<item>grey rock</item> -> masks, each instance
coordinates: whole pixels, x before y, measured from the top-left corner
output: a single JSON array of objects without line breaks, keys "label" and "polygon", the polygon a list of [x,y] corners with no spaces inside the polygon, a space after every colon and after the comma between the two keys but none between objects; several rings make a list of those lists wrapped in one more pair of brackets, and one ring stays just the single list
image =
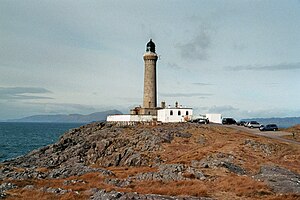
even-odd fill
[{"label": "grey rock", "polygon": [[300,174],[291,171],[287,169],[276,166],[263,166],[260,168],[260,172],[254,177],[257,179],[266,181],[269,186],[277,193],[289,193],[300,194]]},{"label": "grey rock", "polygon": [[182,172],[185,170],[184,165],[180,164],[164,164],[159,166],[159,171],[157,172],[150,172],[137,174],[135,177],[138,180],[156,180],[169,181],[178,180],[182,180],[185,178],[182,176]]},{"label": "grey rock", "polygon": [[48,178],[66,178],[72,176],[79,176],[87,173],[94,172],[99,172],[103,175],[108,176],[114,176],[113,172],[112,172],[109,170],[98,168],[93,168],[86,166],[83,164],[75,164],[73,165],[66,165],[59,167],[61,168],[54,169],[48,174]]},{"label": "grey rock", "polygon": [[6,191],[9,190],[16,188],[18,187],[14,184],[9,182],[5,182],[1,184],[0,187],[0,198],[6,198],[7,196]]},{"label": "grey rock", "polygon": [[122,180],[118,179],[113,179],[107,178],[106,180],[105,178],[105,183],[119,187],[124,187],[129,186],[132,182],[129,177],[129,179]]},{"label": "grey rock", "polygon": [[191,167],[188,167],[186,171],[188,173],[195,177],[196,179],[205,180],[206,178],[204,174],[201,170]]},{"label": "grey rock", "polygon": [[72,191],[71,189],[67,190],[60,188],[59,188],[43,187],[38,190],[49,193],[53,193],[56,194],[61,195],[65,194],[69,192],[73,192]]},{"label": "grey rock", "polygon": [[227,169],[231,172],[235,173],[239,175],[243,175],[246,174],[246,170],[244,169],[240,166],[236,164],[234,164],[234,156],[230,154],[221,153],[218,153],[207,156],[207,157],[200,160],[201,161],[193,160],[191,162],[191,166],[195,168],[216,168],[223,167]]},{"label": "grey rock", "polygon": [[212,198],[202,197],[191,197],[187,196],[185,197],[179,196],[181,197],[169,196],[164,195],[148,194],[129,193],[117,192],[115,191],[107,192],[104,190],[99,190],[90,198],[93,200],[212,200]]},{"label": "grey rock", "polygon": [[239,175],[244,175],[246,173],[244,169],[241,167],[232,163],[228,162],[224,161],[226,162],[221,162],[221,166],[226,168],[231,172],[235,173]]},{"label": "grey rock", "polygon": [[[9,167],[28,168],[37,167],[41,167],[49,169],[60,170],[62,165],[66,166],[70,166],[78,164],[90,165],[94,164],[105,167],[114,166],[148,166],[154,163],[163,163],[162,159],[159,161],[155,158],[149,157],[153,152],[161,150],[163,143],[170,143],[176,137],[190,138],[191,134],[185,131],[189,124],[183,124],[180,126],[170,124],[162,128],[158,126],[154,128],[145,126],[140,129],[136,129],[135,127],[119,127],[100,122],[89,124],[71,130],[67,132],[55,143],[33,151],[26,155],[3,163],[6,169],[2,169],[5,173]],[[40,175],[26,173],[23,176],[29,175],[34,177],[39,176],[43,178],[45,174],[38,174]],[[134,134],[127,134],[133,131],[134,131]],[[3,177],[0,171],[0,179]],[[23,175],[17,175],[20,177]]]},{"label": "grey rock", "polygon": [[34,185],[27,185],[22,189],[30,190],[34,189]]},{"label": "grey rock", "polygon": [[35,168],[26,168],[22,171],[14,171],[12,167],[11,166],[11,170],[7,170],[3,173],[0,172],[0,175],[1,179],[7,178],[20,180],[36,178],[37,179],[44,179],[47,175],[48,174],[38,171],[36,171]]},{"label": "grey rock", "polygon": [[183,133],[185,132],[181,133],[183,132],[179,132],[175,134],[176,137],[189,138],[193,135],[190,133]]},{"label": "grey rock", "polygon": [[206,144],[207,140],[205,137],[206,136],[201,135],[200,137],[199,135],[198,142],[199,144],[204,145]]},{"label": "grey rock", "polygon": [[85,184],[87,183],[83,180],[74,179],[72,180],[65,180],[63,183],[63,185],[68,185],[80,183]]},{"label": "grey rock", "polygon": [[152,180],[169,181],[184,180],[192,178],[203,180],[205,179],[205,176],[201,170],[190,167],[186,168],[183,164],[163,164],[159,166],[158,172],[153,172],[141,173],[137,174],[134,178],[140,181],[143,180]]},{"label": "grey rock", "polygon": [[278,147],[274,144],[264,144],[254,140],[250,139],[246,139],[244,143],[245,145],[249,146],[255,150],[258,151],[262,151],[265,155],[269,156],[270,155],[274,152],[275,152]]}]

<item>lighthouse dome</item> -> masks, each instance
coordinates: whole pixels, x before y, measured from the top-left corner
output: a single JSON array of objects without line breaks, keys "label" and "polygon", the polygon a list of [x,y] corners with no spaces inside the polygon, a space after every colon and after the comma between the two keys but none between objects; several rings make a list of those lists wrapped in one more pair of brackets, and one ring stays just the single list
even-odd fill
[{"label": "lighthouse dome", "polygon": [[155,44],[152,40],[151,38],[150,41],[147,43],[146,48],[146,52],[151,52],[155,53]]}]

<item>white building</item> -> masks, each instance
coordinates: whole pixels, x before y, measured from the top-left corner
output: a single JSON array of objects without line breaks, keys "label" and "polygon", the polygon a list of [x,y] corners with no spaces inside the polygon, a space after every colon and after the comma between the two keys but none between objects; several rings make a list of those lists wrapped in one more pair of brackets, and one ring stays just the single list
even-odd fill
[{"label": "white building", "polygon": [[222,115],[220,114],[207,114],[205,115],[207,119],[208,117],[209,122],[213,123],[217,123],[222,124]]},{"label": "white building", "polygon": [[190,120],[193,114],[193,109],[191,108],[174,107],[172,108],[167,108],[161,109],[157,111],[157,121],[165,123],[172,122],[186,122]]},{"label": "white building", "polygon": [[111,116],[107,116],[107,121],[110,122],[149,122],[153,121],[153,116],[151,115],[109,115]]}]

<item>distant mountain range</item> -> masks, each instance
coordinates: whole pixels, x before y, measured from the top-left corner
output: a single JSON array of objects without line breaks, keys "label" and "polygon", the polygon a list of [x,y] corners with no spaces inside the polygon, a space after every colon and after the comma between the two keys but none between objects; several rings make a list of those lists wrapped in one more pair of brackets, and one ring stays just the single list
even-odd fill
[{"label": "distant mountain range", "polygon": [[293,126],[297,124],[300,124],[300,117],[288,117],[284,118],[260,118],[244,119],[241,120],[245,121],[257,121],[262,124],[268,124],[273,123],[277,124],[280,128],[285,128]]},{"label": "distant mountain range", "polygon": [[16,119],[6,120],[9,122],[46,122],[67,123],[86,123],[96,121],[105,121],[107,116],[109,115],[118,114],[122,114],[120,111],[116,110],[107,110],[109,111],[97,112],[86,115],[77,114],[73,114],[65,115],[67,114],[47,115],[35,115],[18,119]]}]

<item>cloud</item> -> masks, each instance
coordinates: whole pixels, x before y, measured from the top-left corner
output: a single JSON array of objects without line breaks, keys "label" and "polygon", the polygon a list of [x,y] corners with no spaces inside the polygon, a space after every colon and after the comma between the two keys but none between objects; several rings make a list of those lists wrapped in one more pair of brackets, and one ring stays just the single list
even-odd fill
[{"label": "cloud", "polygon": [[209,83],[203,83],[199,82],[197,83],[191,83],[198,86],[209,86],[214,85]]},{"label": "cloud", "polygon": [[212,94],[208,93],[160,93],[160,96],[167,97],[205,97],[212,96]]},{"label": "cloud", "polygon": [[233,44],[233,49],[237,51],[243,51],[248,47],[244,44],[235,42]]},{"label": "cloud", "polygon": [[0,99],[2,100],[6,99],[7,100],[23,100],[42,99],[52,99],[54,98],[42,96],[38,96],[28,95],[29,94],[43,94],[50,93],[52,92],[48,90],[43,88],[33,87],[0,87]]},{"label": "cloud", "polygon": [[248,70],[249,71],[275,71],[292,70],[300,70],[300,62],[295,62],[297,63],[283,63],[275,65],[259,66],[248,65],[244,66],[229,66],[225,67],[225,70],[238,71]]},{"label": "cloud", "polygon": [[188,42],[184,43],[178,44],[176,46],[179,50],[180,51],[180,55],[185,59],[190,59],[207,60],[208,56],[208,51],[211,45],[211,39],[209,33],[208,35],[208,31],[202,30],[193,38]]},{"label": "cloud", "polygon": [[177,70],[184,69],[178,65],[179,64],[173,63],[168,62],[166,66],[171,69]]},{"label": "cloud", "polygon": [[0,101],[0,121],[4,121],[8,119],[13,119],[20,118],[33,115],[50,114],[88,114],[100,111],[112,110],[113,109],[124,110],[128,112],[129,109],[122,109],[122,107],[116,106],[104,106],[106,105],[97,106],[80,104],[68,103],[52,103],[32,102],[16,101],[12,101],[4,102]]},{"label": "cloud", "polygon": [[208,107],[208,112],[211,113],[226,113],[238,111],[240,109],[230,106],[231,105],[226,105],[224,106],[213,106],[209,108]]},{"label": "cloud", "polygon": [[79,113],[80,114],[89,114],[89,113],[97,111],[97,110],[94,106],[88,105],[79,104],[69,103],[35,103],[29,102],[31,103],[26,103],[26,106],[37,107],[39,107],[42,113],[46,113],[67,114]]}]

